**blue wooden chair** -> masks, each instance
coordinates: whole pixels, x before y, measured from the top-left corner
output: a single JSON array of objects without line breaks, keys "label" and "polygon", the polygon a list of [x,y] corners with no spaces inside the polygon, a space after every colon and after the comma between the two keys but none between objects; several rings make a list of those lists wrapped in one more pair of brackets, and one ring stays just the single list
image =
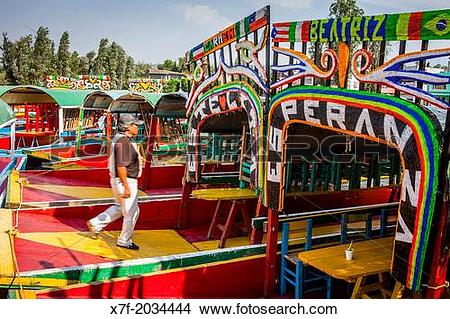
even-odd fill
[{"label": "blue wooden chair", "polygon": [[[303,298],[303,293],[321,290],[326,290],[326,297],[331,299],[332,283],[332,278],[316,270],[310,269],[304,266],[303,263],[294,256],[288,254],[289,238],[289,222],[282,223],[281,263],[280,286],[280,294],[285,296],[287,289],[287,284],[294,286],[294,294],[296,299]],[[306,229],[306,240],[304,250],[306,251],[312,249],[312,236],[313,220],[308,218]],[[306,287],[316,282],[322,282],[326,285],[311,287]],[[293,270],[289,266],[293,264],[295,266]]]}]

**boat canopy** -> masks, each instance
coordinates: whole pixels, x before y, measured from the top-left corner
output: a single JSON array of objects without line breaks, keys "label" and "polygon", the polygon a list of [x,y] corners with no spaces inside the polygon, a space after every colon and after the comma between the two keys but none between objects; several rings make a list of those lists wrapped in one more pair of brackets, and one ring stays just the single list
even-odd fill
[{"label": "boat canopy", "polygon": [[186,111],[187,93],[183,92],[177,92],[175,93],[169,93],[163,94],[155,104],[155,115],[159,117],[186,118]]},{"label": "boat canopy", "polygon": [[14,113],[7,103],[3,102],[5,101],[0,100],[0,128],[2,128],[9,125],[13,122],[15,121],[15,117]]},{"label": "boat canopy", "polygon": [[128,92],[128,94],[123,95],[118,98],[111,103],[108,111],[114,113],[140,113],[138,112],[147,113],[153,113],[155,109],[155,106],[161,95],[156,93]]},{"label": "boat canopy", "polygon": [[93,92],[90,90],[67,90],[49,89],[44,87],[25,85],[18,86],[0,86],[0,98],[5,102],[9,104],[18,104],[49,103],[56,103],[59,107],[64,109],[77,108],[83,105],[85,98]]},{"label": "boat canopy", "polygon": [[129,94],[129,90],[118,90],[102,91],[98,90],[91,93],[85,98],[83,105],[84,109],[89,110],[89,109],[94,110],[108,110],[112,102],[123,96]]}]

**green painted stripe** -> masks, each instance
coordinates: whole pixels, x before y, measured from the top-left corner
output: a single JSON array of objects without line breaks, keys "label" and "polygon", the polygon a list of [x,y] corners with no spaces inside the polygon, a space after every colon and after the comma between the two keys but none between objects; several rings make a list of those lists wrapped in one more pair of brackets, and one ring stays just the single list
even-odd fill
[{"label": "green painted stripe", "polygon": [[399,17],[399,14],[393,14],[391,15],[387,15],[386,27],[385,34],[385,39],[388,41],[395,41],[397,37],[396,38],[397,29],[397,25]]},{"label": "green painted stripe", "polygon": [[116,278],[131,276],[141,275],[165,270],[176,269],[210,263],[230,260],[238,258],[263,254],[265,251],[265,245],[255,245],[216,250],[191,254],[186,254],[157,258],[150,258],[138,260],[101,264],[88,265],[80,267],[71,267],[63,268],[47,271],[38,271],[22,274],[22,277],[49,278],[75,280],[80,281],[80,283],[88,283]]},{"label": "green painted stripe", "polygon": [[249,19],[247,16],[244,20],[244,24],[245,32],[246,34],[250,32],[250,28]]},{"label": "green painted stripe", "polygon": [[240,22],[236,22],[238,23],[235,23],[235,33],[236,39],[240,39],[241,36],[240,31]]},{"label": "green painted stripe", "polygon": [[296,32],[297,22],[291,22],[289,28],[289,41],[291,42],[293,42],[297,41],[296,38]]}]

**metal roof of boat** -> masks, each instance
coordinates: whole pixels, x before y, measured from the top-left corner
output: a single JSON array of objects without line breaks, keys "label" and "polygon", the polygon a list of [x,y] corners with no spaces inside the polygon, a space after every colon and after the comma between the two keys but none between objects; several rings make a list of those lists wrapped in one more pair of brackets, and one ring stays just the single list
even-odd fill
[{"label": "metal roof of boat", "polygon": [[38,103],[55,103],[62,108],[79,108],[83,103],[86,97],[94,91],[90,90],[80,90],[58,89],[49,89],[45,87],[26,85],[20,85],[16,86],[0,86],[0,98],[5,102],[9,104]]},{"label": "metal roof of boat", "polygon": [[1,128],[8,125],[14,121],[15,119],[15,115],[14,113],[8,104],[1,100],[0,101],[0,128]]},{"label": "metal roof of boat", "polygon": [[156,111],[155,112],[156,115],[162,117],[171,117],[182,118],[186,117],[186,110],[185,106],[187,101],[188,96],[186,92],[176,92],[172,93],[168,93],[162,94],[157,102],[156,101],[155,107]]},{"label": "metal roof of boat", "polygon": [[121,97],[126,95],[131,92],[127,90],[112,90],[108,91],[98,90],[90,93],[85,99],[83,106],[86,109],[101,109],[106,110],[110,107],[111,103]]},{"label": "metal roof of boat", "polygon": [[128,91],[128,93],[119,97],[111,103],[108,110],[109,112],[130,113],[135,113],[146,112],[153,113],[155,108],[155,104],[158,99],[153,95],[158,93],[152,93],[132,92]]},{"label": "metal roof of boat", "polygon": [[161,93],[139,92],[133,92],[129,91],[128,94],[121,96],[111,103],[109,110],[111,112],[125,112],[136,113],[141,112],[141,108],[145,112],[151,112],[160,117],[169,117],[176,118],[185,117],[185,105],[187,101],[187,93],[183,92]]}]

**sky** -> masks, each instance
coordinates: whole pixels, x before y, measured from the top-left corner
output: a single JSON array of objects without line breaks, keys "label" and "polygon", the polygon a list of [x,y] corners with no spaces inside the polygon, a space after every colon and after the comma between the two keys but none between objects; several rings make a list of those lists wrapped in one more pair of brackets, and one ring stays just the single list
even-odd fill
[{"label": "sky", "polygon": [[[267,4],[271,5],[271,21],[297,21],[328,17],[328,10],[331,0],[284,0],[272,1],[250,0],[207,1],[185,0],[121,0],[1,0],[0,13],[0,31],[8,34],[12,40],[28,34],[33,34],[39,26],[48,26],[50,35],[57,45],[61,35],[65,30],[70,32],[71,49],[83,54],[97,49],[99,40],[105,37],[120,44],[136,62],[159,63],[168,58],[173,59],[183,55],[187,51],[215,33]],[[449,0],[358,0],[359,6],[364,10],[366,15],[401,12],[410,12],[446,8],[450,7]]]}]

